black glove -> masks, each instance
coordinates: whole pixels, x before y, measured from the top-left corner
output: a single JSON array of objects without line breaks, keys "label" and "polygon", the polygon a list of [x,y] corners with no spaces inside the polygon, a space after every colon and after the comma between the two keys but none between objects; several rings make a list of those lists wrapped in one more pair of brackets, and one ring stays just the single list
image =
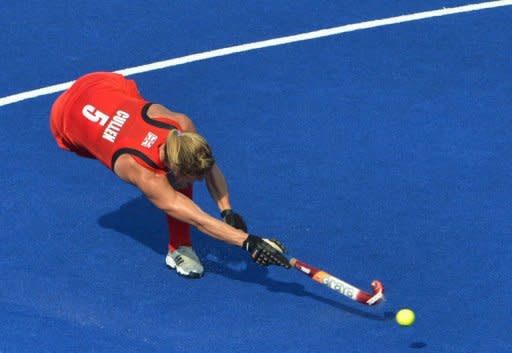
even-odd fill
[{"label": "black glove", "polygon": [[249,235],[243,244],[243,248],[249,252],[254,262],[263,266],[274,265],[278,265],[289,269],[291,266],[287,258],[282,254],[286,252],[286,250],[284,246],[276,240],[271,240],[253,235]]},{"label": "black glove", "polygon": [[247,227],[245,222],[241,216],[233,211],[232,209],[226,209],[221,212],[221,215],[225,223],[226,223],[237,229],[241,230],[247,233]]}]

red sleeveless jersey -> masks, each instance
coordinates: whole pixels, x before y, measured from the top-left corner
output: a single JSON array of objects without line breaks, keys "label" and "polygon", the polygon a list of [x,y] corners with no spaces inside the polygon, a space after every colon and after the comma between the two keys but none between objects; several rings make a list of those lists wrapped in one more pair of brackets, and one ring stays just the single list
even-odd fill
[{"label": "red sleeveless jersey", "polygon": [[51,115],[51,130],[59,146],[64,149],[72,151],[80,155],[97,159],[112,170],[116,160],[121,155],[127,153],[133,156],[138,163],[152,170],[159,171],[166,169],[159,157],[159,146],[164,144],[170,129],[181,129],[178,123],[169,119],[163,118],[152,119],[147,116],[147,111],[151,104],[140,95],[134,81],[125,79],[122,75],[111,73],[92,73],[78,79],[71,88],[61,95],[53,105]]}]

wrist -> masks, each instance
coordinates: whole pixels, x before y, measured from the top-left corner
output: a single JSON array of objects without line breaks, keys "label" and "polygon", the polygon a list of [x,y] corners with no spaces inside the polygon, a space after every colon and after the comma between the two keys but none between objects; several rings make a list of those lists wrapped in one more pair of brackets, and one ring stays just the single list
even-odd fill
[{"label": "wrist", "polygon": [[244,241],[242,243],[242,248],[247,251],[249,251],[248,248],[249,248],[249,244],[250,240],[249,240],[251,236],[249,233],[248,235]]},{"label": "wrist", "polygon": [[221,210],[221,216],[224,217],[233,213],[233,210],[230,208],[225,208]]},{"label": "wrist", "polygon": [[242,248],[249,252],[251,252],[254,246],[261,238],[257,236],[249,234],[248,234],[247,238],[244,240],[242,244]]}]

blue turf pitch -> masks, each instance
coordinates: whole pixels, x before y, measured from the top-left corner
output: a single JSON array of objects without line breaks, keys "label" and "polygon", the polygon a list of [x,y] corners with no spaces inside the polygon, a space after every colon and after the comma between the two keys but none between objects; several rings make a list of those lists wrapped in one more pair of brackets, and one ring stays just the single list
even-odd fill
[{"label": "blue turf pitch", "polygon": [[[380,278],[386,287],[387,302],[373,309],[351,302],[293,270],[257,267],[242,250],[220,243],[194,231],[194,243],[208,273],[199,281],[187,281],[164,267],[167,237],[164,217],[132,187],[121,182],[98,163],[58,150],[48,130],[48,114],[56,93],[0,107],[2,220],[0,227],[0,352],[437,352],[512,352],[510,333],[512,198],[512,104],[511,7],[505,7],[366,30],[218,58],[132,76],[146,98],[188,114],[210,142],[229,184],[234,207],[245,216],[252,233],[280,238],[291,254],[369,291],[371,279]],[[234,1],[170,3],[160,0],[78,4],[59,1],[50,7],[38,1],[0,3],[1,47],[0,97],[68,81],[93,70],[116,70],[203,51],[363,21],[465,4],[461,1],[439,1],[279,2],[261,1],[244,5]],[[393,321],[394,311],[406,306],[416,311],[417,323],[410,328],[399,328]],[[195,200],[205,211],[218,214],[203,185],[195,186]]]}]

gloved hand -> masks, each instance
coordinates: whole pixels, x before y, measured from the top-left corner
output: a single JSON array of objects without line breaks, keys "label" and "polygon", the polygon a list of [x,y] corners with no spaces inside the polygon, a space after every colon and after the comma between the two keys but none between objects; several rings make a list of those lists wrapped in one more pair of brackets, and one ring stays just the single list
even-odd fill
[{"label": "gloved hand", "polygon": [[241,230],[247,233],[247,227],[245,222],[241,216],[233,211],[232,209],[226,209],[221,212],[222,220],[226,223],[237,229]]},{"label": "gloved hand", "polygon": [[262,266],[274,265],[278,265],[289,269],[291,266],[287,258],[283,255],[286,251],[285,247],[281,243],[276,240],[271,240],[253,235],[249,235],[243,244],[243,248],[249,252],[253,261]]}]

